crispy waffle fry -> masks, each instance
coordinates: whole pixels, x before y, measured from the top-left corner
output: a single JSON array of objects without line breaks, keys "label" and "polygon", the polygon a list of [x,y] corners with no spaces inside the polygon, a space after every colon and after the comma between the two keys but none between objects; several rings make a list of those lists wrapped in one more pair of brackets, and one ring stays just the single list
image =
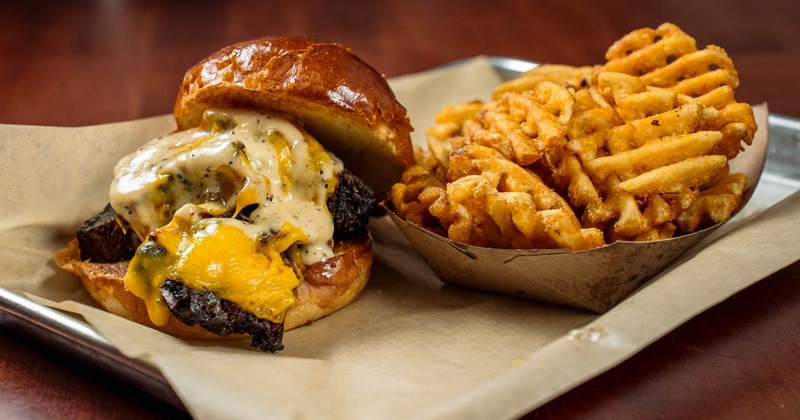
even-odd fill
[{"label": "crispy waffle fry", "polygon": [[698,51],[695,40],[671,23],[640,29],[623,36],[608,49],[604,65],[579,67],[545,64],[497,87],[490,103],[472,102],[444,107],[437,115],[435,126],[428,130],[429,151],[418,158],[422,167],[409,169],[390,196],[398,215],[429,229],[447,234],[451,240],[488,247],[588,249],[618,240],[647,241],[664,239],[728,219],[739,208],[748,180],[743,174],[727,174],[727,162],[752,142],[756,127],[751,107],[733,99],[740,78],[725,50],[713,45]]},{"label": "crispy waffle fry", "polygon": [[545,64],[534,68],[524,73],[517,78],[503,83],[497,87],[493,93],[493,99],[499,99],[502,94],[508,92],[521,92],[533,90],[540,83],[546,81],[553,82],[565,86],[577,88],[587,85],[592,76],[593,69],[589,66],[581,67],[577,67],[555,64]]},{"label": "crispy waffle fry", "polygon": [[655,29],[647,28],[632,31],[613,44],[607,51],[605,57],[607,62],[604,66],[604,71],[613,71],[636,75],[642,75],[658,68],[663,67],[676,58],[697,50],[695,40],[686,34],[675,25],[670,23],[665,23]]},{"label": "crispy waffle fry", "polygon": [[389,193],[390,199],[397,214],[401,217],[411,222],[421,226],[425,226],[433,230],[441,230],[441,227],[436,219],[431,216],[427,206],[421,203],[418,198],[421,193],[428,187],[440,188],[444,188],[444,182],[438,177],[420,166],[413,166],[404,172],[399,183],[394,184]]},{"label": "crispy waffle fry", "polygon": [[684,232],[693,232],[704,222],[720,223],[728,219],[739,207],[748,181],[746,176],[737,173],[728,175],[722,182],[701,192],[699,197],[690,208],[678,215],[676,223]]},{"label": "crispy waffle fry", "polygon": [[476,114],[474,119],[467,121],[463,124],[463,134],[469,141],[494,148],[519,165],[526,166],[538,161],[547,150],[559,147],[565,143],[566,123],[571,119],[574,97],[566,88],[553,82],[546,81],[538,84],[532,91],[505,93],[497,100]]},{"label": "crispy waffle fry", "polygon": [[673,164],[662,166],[620,183],[617,188],[638,196],[645,196],[656,193],[678,193],[685,187],[698,188],[710,180],[718,171],[724,167],[727,161],[725,157],[720,155],[702,156],[689,158]]},{"label": "crispy waffle fry", "polygon": [[623,151],[619,153],[594,159],[586,162],[585,169],[596,178],[605,179],[612,171],[622,175],[634,174],[638,172],[645,172],[682,161],[689,158],[705,155],[722,139],[722,133],[715,131],[702,131],[678,136],[663,137],[646,143],[638,148]]},{"label": "crispy waffle fry", "polygon": [[428,152],[421,151],[415,159],[418,164],[430,170],[437,171],[441,168],[444,172],[448,169],[449,152],[463,146],[466,140],[461,134],[464,123],[475,117],[477,113],[483,109],[484,104],[477,100],[461,104],[444,106],[435,117],[435,125],[426,131],[428,143]]},{"label": "crispy waffle fry", "polygon": [[695,41],[673,24],[665,23],[655,29],[642,29],[631,32],[615,43],[606,54],[607,62],[600,72],[618,72],[638,77],[643,86],[670,90],[682,96],[684,102],[694,102],[720,111],[715,118],[705,121],[702,130],[716,130],[722,132],[724,137],[713,153],[726,155],[730,160],[743,149],[743,144],[749,145],[752,141],[756,126],[750,105],[735,102],[732,91],[739,86],[738,72],[724,49],[711,45],[702,50],[697,50]]},{"label": "crispy waffle fry", "polygon": [[[431,214],[439,218],[448,230],[450,239],[479,246],[526,248],[546,248],[561,247],[575,250],[592,248],[603,244],[602,232],[592,228],[584,229],[566,200],[552,190],[534,173],[510,161],[498,156],[492,149],[477,145],[470,145],[453,156],[451,160],[446,194],[438,193],[437,202],[431,204]],[[466,227],[478,231],[478,235],[465,231]]]}]

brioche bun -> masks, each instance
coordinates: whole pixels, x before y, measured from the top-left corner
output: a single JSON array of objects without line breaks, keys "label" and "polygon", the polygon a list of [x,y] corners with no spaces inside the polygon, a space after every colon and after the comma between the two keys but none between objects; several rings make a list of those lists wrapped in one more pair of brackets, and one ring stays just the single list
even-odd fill
[{"label": "brioche bun", "polygon": [[187,71],[175,102],[174,110],[178,131],[197,126],[205,110],[214,107],[233,107],[275,111],[292,116],[316,139],[341,159],[350,170],[371,185],[379,199],[383,199],[405,169],[415,163],[409,134],[412,130],[404,107],[399,104],[384,77],[342,45],[300,37],[267,37],[234,44],[211,55]]},{"label": "brioche bun", "polygon": [[[334,248],[335,256],[324,261],[302,268],[303,280],[294,292],[297,303],[288,310],[284,324],[284,330],[288,330],[311,323],[340,309],[355,300],[367,283],[370,275],[373,254],[371,238],[366,234],[362,237],[337,242]],[[233,335],[222,337],[207,331],[198,325],[188,326],[171,316],[164,326],[156,326],[150,319],[143,301],[124,288],[124,277],[128,268],[129,260],[113,263],[96,263],[82,260],[77,240],[72,240],[67,247],[57,254],[55,260],[60,267],[78,277],[89,294],[104,310],[180,338],[203,340],[236,339],[246,337],[242,335]]]}]

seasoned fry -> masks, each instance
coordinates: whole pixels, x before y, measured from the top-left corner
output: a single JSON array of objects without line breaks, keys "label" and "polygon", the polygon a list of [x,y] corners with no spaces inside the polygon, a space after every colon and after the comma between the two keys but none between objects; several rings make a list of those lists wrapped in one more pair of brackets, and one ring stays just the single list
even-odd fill
[{"label": "seasoned fry", "polygon": [[701,192],[699,197],[690,208],[678,215],[676,223],[684,232],[693,232],[704,222],[709,220],[713,223],[719,223],[728,219],[739,207],[748,181],[746,176],[737,173],[728,175],[723,181],[713,187]]},{"label": "seasoned fry", "polygon": [[427,187],[444,188],[444,182],[438,177],[420,166],[413,166],[403,173],[400,182],[393,185],[389,194],[396,213],[401,217],[415,224],[433,229],[434,227],[439,228],[437,220],[431,216],[427,206],[420,202],[418,198]]},{"label": "seasoned fry", "polygon": [[605,179],[612,171],[620,175],[653,170],[660,167],[680,162],[689,158],[705,155],[722,139],[722,133],[715,131],[701,131],[695,133],[678,136],[665,137],[646,143],[638,148],[599,158],[589,161],[585,165],[585,169],[598,179]]},{"label": "seasoned fry", "polygon": [[739,207],[749,180],[743,174],[728,174],[727,163],[752,142],[757,126],[750,105],[736,102],[733,94],[740,81],[732,60],[722,48],[712,45],[698,51],[695,40],[670,22],[655,28],[638,29],[622,37],[607,50],[605,64],[589,66],[542,65],[496,87],[491,102],[472,102],[446,106],[436,115],[436,125],[428,130],[429,152],[419,154],[419,167],[409,169],[389,195],[397,213],[407,220],[463,243],[491,247],[588,249],[618,240],[645,241],[665,239],[727,220]]},{"label": "seasoned fry", "polygon": [[531,91],[540,83],[546,81],[552,82],[564,86],[578,88],[588,84],[592,76],[593,68],[588,66],[582,67],[577,67],[555,64],[546,64],[536,67],[524,73],[517,78],[503,83],[496,88],[493,94],[493,99],[499,99],[502,94],[508,92],[518,92]]},{"label": "seasoned fry", "polygon": [[618,188],[637,196],[644,196],[655,193],[672,193],[679,192],[682,187],[700,187],[710,180],[727,162],[726,157],[719,155],[709,155],[689,158],[676,163],[660,167],[644,173],[634,178],[629,179],[619,184]]},{"label": "seasoned fry", "polygon": [[538,161],[547,150],[559,147],[565,143],[566,124],[571,118],[574,98],[566,88],[552,82],[546,81],[538,84],[532,91],[506,93],[490,106],[477,113],[472,121],[465,122],[463,126],[463,135],[473,142],[497,149],[505,156],[522,166],[526,166]]}]

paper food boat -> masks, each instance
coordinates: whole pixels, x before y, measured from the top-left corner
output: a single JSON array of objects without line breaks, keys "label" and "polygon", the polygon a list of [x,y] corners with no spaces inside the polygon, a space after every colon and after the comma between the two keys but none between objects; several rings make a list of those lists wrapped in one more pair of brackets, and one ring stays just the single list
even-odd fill
[{"label": "paper food boat", "polygon": [[[394,213],[390,203],[384,202],[382,206],[392,220],[443,282],[466,287],[516,296],[602,313],[610,309],[726,222],[688,234],[664,240],[641,242],[618,241],[595,249],[571,252],[563,249],[503,249],[479,247],[456,242],[401,219]],[[744,173],[750,180],[739,210],[745,207],[757,184],[764,166],[768,142],[766,106],[753,107],[758,127],[752,144],[730,162],[730,171]]]}]

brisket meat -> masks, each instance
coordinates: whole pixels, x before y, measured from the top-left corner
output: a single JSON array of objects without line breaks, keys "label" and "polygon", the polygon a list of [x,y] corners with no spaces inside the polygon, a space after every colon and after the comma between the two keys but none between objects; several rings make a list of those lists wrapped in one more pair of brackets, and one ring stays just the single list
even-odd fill
[{"label": "brisket meat", "polygon": [[177,281],[167,280],[160,290],[173,316],[185,324],[190,326],[198,324],[207,330],[221,336],[227,336],[231,334],[247,334],[252,337],[251,346],[264,351],[275,352],[283,349],[282,339],[283,333],[283,325],[259,318],[243,310],[233,302],[217,297],[213,292],[203,292],[192,289]]},{"label": "brisket meat", "polygon": [[110,263],[127,260],[132,258],[138,246],[141,242],[132,230],[125,232],[116,220],[116,215],[112,207],[108,203],[101,213],[86,221],[79,229],[77,233],[77,239],[82,259],[98,263]]},{"label": "brisket meat", "polygon": [[340,173],[339,184],[327,201],[327,206],[333,217],[335,235],[344,236],[362,233],[368,223],[370,214],[376,207],[376,202],[372,189],[353,173],[345,169]]},{"label": "brisket meat", "polygon": [[[111,206],[107,205],[101,213],[85,222],[83,226],[78,230],[77,237],[82,259],[100,263],[110,263],[131,259],[141,242],[132,231],[123,231],[116,219],[116,214]],[[371,188],[351,172],[344,170],[340,175],[339,183],[333,194],[327,199],[327,206],[333,217],[335,234],[337,238],[345,237],[362,233],[368,223],[370,214],[377,205]]]},{"label": "brisket meat", "polygon": [[[252,346],[265,351],[275,352],[282,349],[283,324],[278,324],[258,318],[242,309],[233,302],[219,298],[211,292],[203,292],[192,289],[175,280],[168,280],[160,289],[174,317],[189,326],[198,324],[207,330],[221,336],[232,334],[248,334],[252,336]],[[82,259],[94,262],[117,262],[131,259],[141,242],[132,231],[123,231],[116,219],[116,214],[111,206],[107,205],[101,213],[86,222],[79,230],[77,236]],[[374,195],[370,187],[349,171],[345,170],[340,174],[338,186],[326,203],[333,217],[335,237],[340,238],[362,234],[369,220],[369,215],[376,207]]]}]

